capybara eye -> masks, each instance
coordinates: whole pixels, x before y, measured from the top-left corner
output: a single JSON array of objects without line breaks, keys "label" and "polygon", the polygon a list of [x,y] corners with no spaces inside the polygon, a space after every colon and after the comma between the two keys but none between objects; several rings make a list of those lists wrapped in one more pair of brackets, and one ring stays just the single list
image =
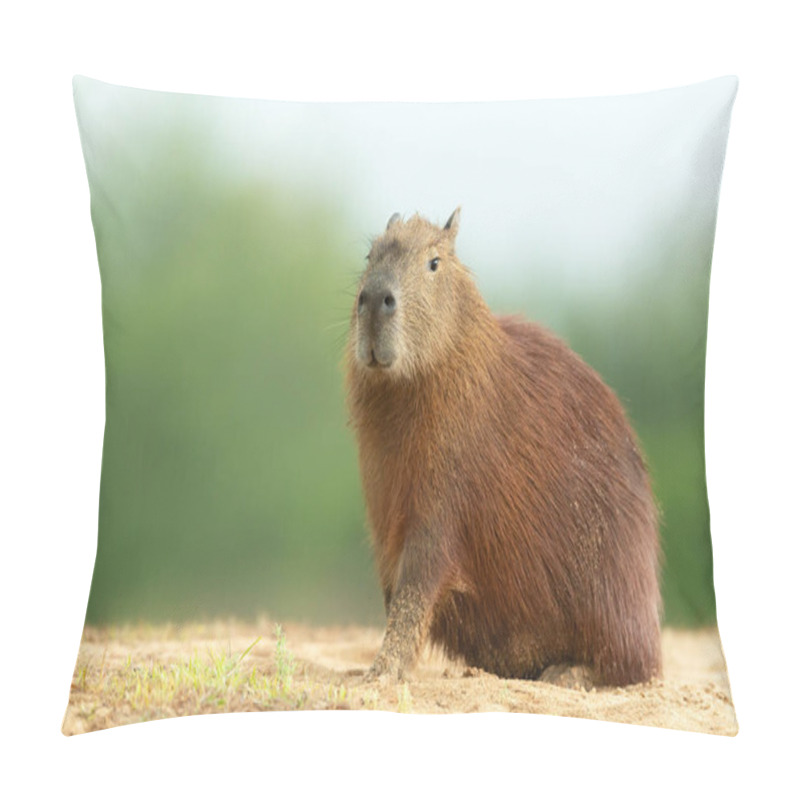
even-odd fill
[{"label": "capybara eye", "polygon": [[429,263],[429,267],[430,271],[435,272],[437,269],[440,261],[439,257],[434,257]]}]

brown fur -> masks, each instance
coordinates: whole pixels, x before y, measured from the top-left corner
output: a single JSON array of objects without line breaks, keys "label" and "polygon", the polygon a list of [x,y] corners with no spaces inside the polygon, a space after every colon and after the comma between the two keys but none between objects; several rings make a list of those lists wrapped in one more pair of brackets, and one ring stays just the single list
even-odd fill
[{"label": "brown fur", "polygon": [[399,675],[413,663],[426,637],[469,664],[506,677],[536,678],[554,664],[585,665],[597,684],[621,685],[646,681],[660,672],[660,617],[658,521],[646,470],[620,402],[597,374],[552,333],[526,320],[493,316],[454,250],[458,210],[443,229],[416,216],[404,223],[393,217],[386,231],[373,243],[352,315],[347,360],[347,382],[351,421],[356,435],[365,500],[388,617],[386,636],[370,675]]}]

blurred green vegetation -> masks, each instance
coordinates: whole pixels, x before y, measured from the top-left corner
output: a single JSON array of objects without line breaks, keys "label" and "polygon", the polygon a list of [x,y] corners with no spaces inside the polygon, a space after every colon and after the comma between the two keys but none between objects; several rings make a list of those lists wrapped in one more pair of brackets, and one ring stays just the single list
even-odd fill
[{"label": "blurred green vegetation", "polygon": [[[107,401],[97,557],[87,616],[88,622],[186,620],[230,614],[313,621],[379,623],[384,616],[365,528],[354,445],[347,427],[340,367],[354,282],[363,263],[364,231],[354,231],[332,203],[277,184],[228,180],[196,138],[179,133],[153,150],[163,155],[143,168],[112,147],[88,164],[92,189],[92,210],[102,274]],[[617,390],[631,414],[647,455],[663,516],[665,611],[670,624],[709,624],[715,617],[702,444],[703,370],[708,253],[695,252],[691,259],[665,251],[663,263],[639,285],[593,303],[549,297],[546,287],[531,287],[527,304],[511,297],[494,298],[503,310],[520,310],[553,325]]]},{"label": "blurred green vegetation", "polygon": [[88,610],[92,623],[124,619],[175,620],[230,614],[249,616],[266,610],[277,618],[381,620],[383,610],[371,573],[371,556],[365,534],[355,454],[348,431],[339,365],[349,311],[353,260],[343,242],[340,222],[330,210],[278,188],[248,182],[225,185],[192,140],[185,138],[162,150],[173,156],[166,163],[154,163],[144,181],[123,159],[103,171],[103,191],[95,184],[92,201],[102,275],[107,412],[103,457],[97,558]]}]

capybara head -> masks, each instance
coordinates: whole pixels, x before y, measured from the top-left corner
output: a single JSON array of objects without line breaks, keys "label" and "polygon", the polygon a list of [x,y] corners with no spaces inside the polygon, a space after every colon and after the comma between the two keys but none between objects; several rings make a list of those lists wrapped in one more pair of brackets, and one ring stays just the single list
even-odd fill
[{"label": "capybara head", "polygon": [[391,217],[384,232],[373,241],[358,289],[351,319],[351,342],[355,364],[364,371],[385,377],[402,378],[417,375],[434,367],[452,351],[471,313],[470,299],[481,302],[469,271],[456,258],[454,246],[461,209],[457,209],[441,228],[416,215],[404,222],[398,213]]}]

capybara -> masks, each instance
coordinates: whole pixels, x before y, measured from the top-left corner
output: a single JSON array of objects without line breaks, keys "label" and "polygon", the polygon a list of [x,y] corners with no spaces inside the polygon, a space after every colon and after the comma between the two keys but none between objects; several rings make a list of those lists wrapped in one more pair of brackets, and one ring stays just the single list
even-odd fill
[{"label": "capybara", "polygon": [[382,646],[367,678],[403,676],[427,638],[450,656],[503,677],[537,679],[546,671],[576,666],[596,685],[623,685],[647,681],[661,672],[658,516],[642,456],[619,400],[592,369],[550,331],[520,318],[493,316],[454,247],[461,212],[458,208],[442,228],[416,215],[405,221],[396,213],[371,246],[352,312],[346,370],[350,420],[356,437],[367,512],[388,619]]}]

